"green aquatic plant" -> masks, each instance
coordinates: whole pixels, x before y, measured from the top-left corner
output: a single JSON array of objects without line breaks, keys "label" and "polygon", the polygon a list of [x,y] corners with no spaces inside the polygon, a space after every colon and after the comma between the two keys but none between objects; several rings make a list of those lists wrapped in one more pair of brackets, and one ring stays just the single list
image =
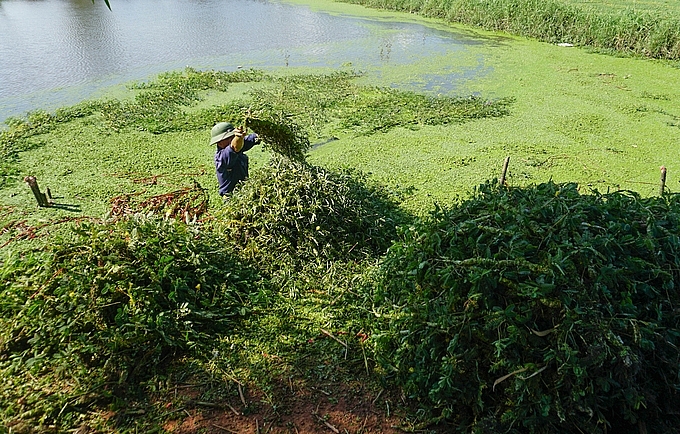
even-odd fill
[{"label": "green aquatic plant", "polygon": [[0,403],[3,419],[12,418],[28,422],[37,427],[54,424],[69,426],[82,417],[87,407],[125,398],[127,393],[137,393],[144,380],[163,372],[176,357],[196,351],[199,359],[214,335],[231,333],[252,308],[256,298],[263,301],[266,296],[259,275],[245,264],[235,262],[235,255],[220,239],[193,226],[182,224],[172,220],[136,216],[113,222],[82,221],[74,225],[68,236],[51,240],[47,248],[6,257],[0,269],[0,372],[5,386],[0,393]]},{"label": "green aquatic plant", "polygon": [[282,158],[274,158],[268,165],[258,170],[226,200],[224,207],[215,213],[217,229],[238,245],[244,255],[274,270],[292,265],[301,266],[308,263],[325,264],[331,261],[358,261],[379,256],[388,248],[396,236],[396,227],[407,219],[407,215],[398,209],[394,195],[385,189],[368,183],[365,177],[358,173],[335,172],[305,163]]},{"label": "green aquatic plant", "polygon": [[479,187],[474,197],[454,206],[437,208],[430,217],[402,231],[403,240],[391,247],[377,276],[375,350],[385,374],[419,405],[423,416],[452,422],[459,432],[526,432],[539,433],[616,432],[637,433],[641,425],[652,432],[669,433],[676,432],[680,365],[680,315],[677,309],[680,255],[680,195],[643,199],[631,192],[581,194],[575,184],[546,183],[525,188],[505,188],[489,182]]},{"label": "green aquatic plant", "polygon": [[100,107],[98,102],[85,101],[73,106],[58,109],[52,114],[44,110],[35,110],[27,113],[24,118],[16,117],[11,117],[5,120],[8,129],[0,130],[0,189],[10,184],[11,177],[17,175],[16,166],[19,153],[41,146],[41,142],[33,137],[49,132],[55,125],[67,123],[75,119],[91,115]]},{"label": "green aquatic plant", "polygon": [[209,90],[224,91],[233,83],[251,83],[269,79],[264,72],[257,70],[245,70],[233,72],[219,71],[200,71],[187,67],[184,71],[174,71],[161,74],[149,83],[132,83],[129,88],[139,91],[133,100],[106,100],[102,102],[101,112],[109,126],[115,130],[126,128],[133,128],[157,134],[173,131],[182,131],[209,128],[220,119],[208,119],[203,115],[197,123],[193,116],[186,113],[187,108],[193,105],[201,99],[200,92]]},{"label": "green aquatic plant", "polygon": [[[46,153],[26,154],[34,158],[30,172],[38,172],[39,181],[59,186],[65,195],[94,200],[86,208],[102,210],[110,198],[122,194],[165,194],[159,189],[142,193],[141,187],[127,186],[121,191],[121,183],[110,182],[112,177],[129,179],[126,173],[137,172],[138,177],[168,179],[181,163],[185,173],[196,173],[198,182],[204,185],[214,180],[204,176],[210,161],[201,148],[194,146],[200,133],[207,139],[209,130],[215,123],[226,120],[260,134],[265,149],[298,161],[305,160],[313,142],[333,140],[342,135],[362,136],[386,132],[399,127],[417,129],[426,126],[443,125],[487,117],[499,117],[509,114],[511,99],[489,101],[479,97],[424,96],[411,92],[357,84],[358,73],[343,72],[275,77],[256,70],[231,72],[217,71],[199,71],[188,68],[183,71],[170,72],[144,83],[133,83],[129,87],[135,95],[128,99],[107,98],[60,109],[51,114],[44,111],[31,112],[25,119],[9,119],[7,130],[0,132],[1,172],[1,186],[20,183],[19,156],[24,151],[48,148],[58,157],[45,164]],[[237,98],[225,96],[232,85],[240,86]]]},{"label": "green aquatic plant", "polygon": [[[361,85],[354,82],[360,75],[355,73],[341,71],[334,74],[281,77],[274,86],[257,89],[252,92],[255,108],[262,107],[269,111],[283,111],[291,114],[298,123],[305,126],[309,132],[317,137],[340,131],[364,135],[387,131],[397,127],[415,128],[426,125],[443,125],[481,118],[506,116],[514,99],[508,98],[490,101],[478,96],[454,97],[440,95],[431,96],[385,87]],[[337,124],[333,129],[328,127]]]}]

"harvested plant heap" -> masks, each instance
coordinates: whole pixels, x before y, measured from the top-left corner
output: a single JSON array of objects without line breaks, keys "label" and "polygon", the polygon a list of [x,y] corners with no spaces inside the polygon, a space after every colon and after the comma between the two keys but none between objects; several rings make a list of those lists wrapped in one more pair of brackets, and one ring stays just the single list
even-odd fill
[{"label": "harvested plant heap", "polygon": [[259,275],[233,259],[235,255],[217,238],[192,226],[161,219],[131,218],[112,223],[83,223],[75,225],[70,238],[53,240],[45,251],[7,257],[0,271],[0,371],[4,384],[0,394],[0,407],[4,409],[3,416],[31,422],[34,426],[52,424],[72,426],[91,404],[115,397],[123,400],[128,390],[134,390],[147,379],[167,368],[176,356],[190,352],[205,356],[210,350],[201,349],[218,334],[230,333],[253,306],[253,294],[261,288]]},{"label": "harvested plant heap", "polygon": [[494,184],[481,185],[474,198],[453,207],[437,209],[431,217],[405,231],[403,241],[391,247],[382,266],[375,304],[382,306],[376,345],[377,357],[388,374],[433,417],[442,417],[456,424],[461,432],[553,433],[646,432],[677,433],[680,378],[680,195],[670,195],[644,199],[631,192],[580,195],[576,185],[547,183],[528,188],[500,188]]},{"label": "harvested plant heap", "polygon": [[290,264],[321,263],[337,260],[358,260],[382,254],[396,237],[396,227],[404,218],[388,192],[381,188],[369,186],[359,174],[332,172],[322,168],[284,158],[273,158],[269,165],[256,171],[250,179],[236,190],[216,216],[220,228],[243,249],[245,254],[257,259],[266,266],[275,268]]}]

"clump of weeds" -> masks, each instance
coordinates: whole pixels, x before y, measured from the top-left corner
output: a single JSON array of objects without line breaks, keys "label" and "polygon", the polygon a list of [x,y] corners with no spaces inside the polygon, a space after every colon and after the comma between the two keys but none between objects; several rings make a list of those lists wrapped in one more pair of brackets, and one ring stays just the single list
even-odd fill
[{"label": "clump of weeds", "polygon": [[678,297],[680,237],[680,195],[669,195],[644,199],[630,192],[580,194],[575,184],[548,183],[522,188],[507,188],[491,182],[480,186],[474,197],[454,206],[437,208],[431,216],[403,231],[404,240],[392,245],[377,274],[375,347],[377,360],[387,376],[420,404],[420,415],[429,420],[447,420],[457,432],[594,432],[638,432],[641,426],[658,433],[676,433],[680,358]]},{"label": "clump of weeds", "polygon": [[45,248],[6,257],[0,270],[0,370],[5,386],[0,394],[3,422],[20,421],[44,428],[49,426],[68,427],[78,423],[86,416],[88,408],[116,403],[120,406],[140,392],[140,386],[152,377],[164,374],[168,365],[181,356],[195,354],[202,358],[202,349],[210,344],[215,334],[227,335],[238,329],[240,323],[258,303],[266,303],[266,290],[258,273],[243,262],[237,263],[233,252],[220,240],[194,226],[154,217],[135,216],[113,222],[80,222],[72,226],[69,237],[52,239]]},{"label": "clump of weeds", "polygon": [[298,267],[308,264],[325,264],[335,261],[360,260],[378,257],[388,248],[396,237],[396,228],[408,219],[407,215],[398,208],[394,193],[375,185],[371,185],[360,173],[334,172],[306,163],[297,162],[283,157],[275,158],[266,166],[260,169],[228,198],[223,208],[215,213],[216,226],[238,245],[245,256],[274,269],[291,264]]}]

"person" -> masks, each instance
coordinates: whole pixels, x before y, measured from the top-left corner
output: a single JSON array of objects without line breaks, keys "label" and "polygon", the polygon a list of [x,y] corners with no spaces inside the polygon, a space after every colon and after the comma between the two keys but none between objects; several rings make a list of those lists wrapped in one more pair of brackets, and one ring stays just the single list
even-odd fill
[{"label": "person", "polygon": [[210,145],[216,144],[215,163],[219,194],[224,196],[232,192],[239,183],[248,177],[248,156],[244,153],[249,150],[254,146],[260,142],[259,137],[254,133],[244,136],[245,132],[243,128],[235,128],[230,122],[221,122],[212,127]]}]

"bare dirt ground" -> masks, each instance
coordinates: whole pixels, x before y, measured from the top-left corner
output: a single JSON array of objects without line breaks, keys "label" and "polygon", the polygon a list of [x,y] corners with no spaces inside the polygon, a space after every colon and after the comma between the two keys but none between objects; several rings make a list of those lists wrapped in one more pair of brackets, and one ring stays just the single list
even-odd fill
[{"label": "bare dirt ground", "polygon": [[[403,400],[383,390],[366,390],[361,383],[330,385],[319,387],[302,385],[289,381],[287,385],[283,383],[268,399],[259,393],[250,393],[244,390],[232,399],[221,402],[201,402],[191,398],[192,390],[183,391],[187,399],[185,407],[177,411],[177,418],[166,423],[163,427],[165,431],[179,434],[202,433],[304,434],[321,433],[367,434],[376,433],[390,434],[395,433],[414,432],[413,427],[408,424],[401,407]],[[430,428],[427,432],[440,432]]]}]

